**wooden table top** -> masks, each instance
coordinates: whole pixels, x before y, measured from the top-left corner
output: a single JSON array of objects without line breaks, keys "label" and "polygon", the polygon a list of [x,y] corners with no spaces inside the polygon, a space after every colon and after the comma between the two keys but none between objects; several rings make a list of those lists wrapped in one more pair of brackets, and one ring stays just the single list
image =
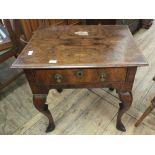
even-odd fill
[{"label": "wooden table top", "polygon": [[122,25],[76,25],[67,25],[65,26],[52,26],[44,28],[41,28],[34,32],[33,36],[29,42],[25,47],[14,63],[13,62],[12,68],[85,68],[108,67],[117,67],[140,66],[147,65],[147,63],[141,52],[140,52],[135,43],[133,37],[128,28],[128,26]]}]

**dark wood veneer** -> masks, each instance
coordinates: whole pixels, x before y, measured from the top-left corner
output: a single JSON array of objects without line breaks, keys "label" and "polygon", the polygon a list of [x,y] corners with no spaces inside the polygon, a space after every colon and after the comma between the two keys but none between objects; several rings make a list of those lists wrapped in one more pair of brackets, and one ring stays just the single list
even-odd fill
[{"label": "dark wood veneer", "polygon": [[[25,47],[24,49],[12,66],[14,68],[23,68],[30,85],[34,98],[33,102],[36,108],[46,116],[49,120],[49,125],[46,132],[53,130],[55,126],[53,120],[52,116],[48,109],[48,107],[45,103],[45,99],[49,89],[57,89],[60,93],[63,89],[70,88],[100,88],[107,87],[116,89],[117,92],[121,101],[119,110],[118,112],[116,128],[122,131],[126,130],[121,120],[124,113],[128,110],[132,103],[132,88],[136,71],[138,66],[147,65],[145,59],[137,47],[131,34],[127,26],[104,26],[100,25],[78,26],[53,26],[39,29],[35,32],[30,41]],[[78,35],[74,32],[81,32],[89,35]],[[33,51],[33,55],[28,55],[28,51]],[[54,60],[53,63],[49,63],[50,60]]]}]

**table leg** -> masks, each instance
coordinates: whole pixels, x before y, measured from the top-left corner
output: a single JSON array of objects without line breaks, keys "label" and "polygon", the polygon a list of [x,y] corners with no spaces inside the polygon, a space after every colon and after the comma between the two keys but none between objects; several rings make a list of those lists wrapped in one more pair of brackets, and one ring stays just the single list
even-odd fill
[{"label": "table leg", "polygon": [[64,90],[62,88],[58,88],[57,91],[58,92],[60,93]]},{"label": "table leg", "polygon": [[146,116],[149,116],[147,115],[151,113],[151,112],[155,107],[155,96],[151,102],[151,105],[147,108],[140,118],[139,118],[135,124],[135,128],[136,127],[143,121]]},{"label": "table leg", "polygon": [[48,108],[48,104],[44,103],[46,102],[46,99],[47,95],[45,94],[33,94],[33,103],[37,110],[44,114],[48,119],[49,120],[49,124],[46,130],[46,132],[50,132],[50,131],[54,130],[55,126],[52,115],[51,114],[51,113]]},{"label": "table leg", "polygon": [[115,89],[111,87],[110,86],[109,90],[112,91]]},{"label": "table leg", "polygon": [[122,120],[121,120],[123,115],[130,107],[132,103],[133,98],[132,97],[132,93],[130,92],[117,92],[122,103],[119,104],[120,106],[118,113],[117,118],[116,128],[121,131],[125,132],[126,131],[125,127],[122,122]]}]

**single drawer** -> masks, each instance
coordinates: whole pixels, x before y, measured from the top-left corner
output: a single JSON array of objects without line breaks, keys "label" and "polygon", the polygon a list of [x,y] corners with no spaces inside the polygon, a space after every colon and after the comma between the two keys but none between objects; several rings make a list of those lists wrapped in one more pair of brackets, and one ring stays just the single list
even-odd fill
[{"label": "single drawer", "polygon": [[53,69],[35,70],[35,80],[38,86],[39,85],[46,85],[65,84],[75,84],[90,83],[94,83],[113,82],[121,82],[125,81],[126,73],[126,69],[124,68],[96,68],[94,69]]}]

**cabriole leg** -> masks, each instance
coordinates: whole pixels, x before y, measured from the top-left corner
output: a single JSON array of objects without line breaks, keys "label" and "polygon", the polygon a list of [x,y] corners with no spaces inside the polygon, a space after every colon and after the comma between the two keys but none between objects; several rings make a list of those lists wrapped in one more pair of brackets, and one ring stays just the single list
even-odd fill
[{"label": "cabriole leg", "polygon": [[50,132],[50,131],[54,130],[55,126],[52,115],[51,114],[51,113],[48,108],[48,104],[46,104],[46,99],[47,95],[45,94],[33,94],[33,103],[37,110],[44,114],[48,119],[49,120],[49,124],[46,130],[46,132]]},{"label": "cabriole leg", "polygon": [[119,104],[120,106],[118,113],[117,118],[116,128],[121,131],[125,132],[126,131],[125,127],[122,122],[122,117],[125,112],[129,109],[131,105],[133,100],[132,93],[130,92],[117,92],[122,103]]},{"label": "cabriole leg", "polygon": [[60,93],[64,90],[62,88],[58,88],[57,91],[58,92]]}]

